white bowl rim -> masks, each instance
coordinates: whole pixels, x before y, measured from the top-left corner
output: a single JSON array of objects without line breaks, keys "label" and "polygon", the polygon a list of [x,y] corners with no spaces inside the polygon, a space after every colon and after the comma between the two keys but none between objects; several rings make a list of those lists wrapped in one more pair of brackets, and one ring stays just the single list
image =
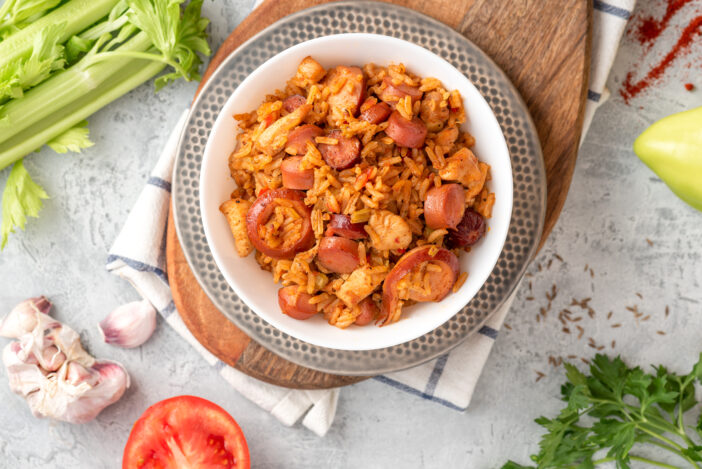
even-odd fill
[{"label": "white bowl rim", "polygon": [[[299,43],[269,58],[241,82],[228,98],[217,117],[207,140],[203,155],[199,187],[200,193],[200,205],[204,232],[215,263],[229,285],[240,299],[259,317],[281,331],[302,341],[318,346],[340,350],[372,350],[390,347],[413,340],[439,327],[460,311],[464,306],[470,302],[483,285],[494,268],[505,243],[510,223],[513,202],[512,171],[511,160],[503,132],[490,106],[470,80],[445,59],[420,46],[405,40],[383,35],[367,33],[341,33],[317,38]],[[289,318],[278,311],[273,314],[259,311],[251,305],[256,303],[245,289],[239,287],[235,277],[228,274],[225,263],[213,241],[213,235],[209,218],[212,208],[206,207],[203,194],[208,191],[205,182],[209,173],[206,163],[213,151],[212,144],[215,135],[222,125],[225,113],[237,96],[259,77],[265,73],[280,60],[300,50],[313,45],[331,43],[348,38],[390,42],[412,49],[418,54],[432,61],[438,62],[447,69],[431,75],[445,81],[440,75],[451,73],[457,74],[465,87],[473,93],[471,104],[465,107],[470,119],[471,108],[482,107],[489,111],[481,114],[482,118],[489,117],[492,125],[496,126],[499,131],[499,148],[495,152],[507,163],[509,168],[504,175],[510,183],[505,185],[497,196],[501,203],[505,205],[501,213],[506,214],[507,218],[500,230],[491,230],[489,238],[499,242],[499,248],[495,248],[491,253],[488,272],[480,278],[479,283],[469,296],[465,291],[450,294],[448,298],[461,298],[463,306],[452,308],[453,312],[441,314],[431,327],[400,335],[392,333],[392,325],[381,328],[385,333],[385,340],[368,345],[360,341],[353,344],[340,345],[319,339],[318,334],[308,334],[293,330],[285,322]],[[271,281],[271,287],[277,289],[279,285]],[[403,58],[398,58],[395,62],[407,62]],[[427,303],[431,305],[440,305],[447,300],[437,303]],[[325,322],[323,327],[334,328]],[[462,95],[465,104],[466,97],[462,90]],[[406,321],[407,315],[403,315]]]}]

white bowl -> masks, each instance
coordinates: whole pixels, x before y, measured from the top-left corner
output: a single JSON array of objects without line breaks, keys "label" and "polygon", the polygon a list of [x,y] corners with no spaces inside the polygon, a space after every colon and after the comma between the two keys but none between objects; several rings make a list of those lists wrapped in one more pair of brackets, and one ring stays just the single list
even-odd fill
[{"label": "white bowl", "polygon": [[[488,277],[496,263],[507,235],[512,209],[512,172],[508,149],[499,125],[490,107],[470,81],[448,62],[419,46],[399,39],[373,34],[341,34],[311,40],[292,47],[271,58],[245,79],[233,92],[216,120],[205,149],[202,165],[200,185],[200,202],[205,234],[216,263],[227,281],[241,299],[259,316],[278,329],[294,337],[315,345],[341,350],[370,350],[392,346],[412,340],[437,328],[464,307],[475,295]],[[238,257],[228,223],[218,209],[236,187],[229,174],[227,159],[235,146],[236,123],[232,115],[257,109],[265,95],[276,89],[283,89],[287,80],[294,75],[298,65],[305,56],[311,56],[326,68],[338,65],[362,65],[371,62],[381,65],[404,63],[408,71],[423,77],[437,77],[448,90],[458,89],[463,97],[468,120],[462,127],[476,137],[474,151],[479,159],[490,164],[492,177],[488,188],[497,195],[492,218],[488,220],[488,234],[468,252],[459,256],[461,270],[469,273],[468,279],[457,293],[450,294],[440,302],[420,303],[403,309],[402,320],[382,328],[371,325],[363,327],[353,326],[342,330],[328,324],[320,314],[306,321],[296,320],[282,313],[278,305],[277,292],[281,285],[274,283],[270,273],[260,269],[253,254],[246,258]]]}]

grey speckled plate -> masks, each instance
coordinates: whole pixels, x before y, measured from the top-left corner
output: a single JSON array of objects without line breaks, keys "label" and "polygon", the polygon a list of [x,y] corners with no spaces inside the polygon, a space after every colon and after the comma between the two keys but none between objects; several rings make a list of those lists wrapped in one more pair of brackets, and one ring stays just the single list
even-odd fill
[{"label": "grey speckled plate", "polygon": [[[543,227],[546,204],[546,175],[537,134],[525,105],[515,88],[496,64],[471,42],[450,28],[428,17],[408,9],[384,3],[350,1],[322,5],[293,14],[268,27],[233,52],[214,73],[194,103],[180,141],[173,179],[174,220],[180,242],[192,271],[205,292],[220,311],[253,339],[280,356],[297,364],[329,373],[348,375],[374,375],[412,367],[448,352],[480,328],[514,291],[538,245]],[[367,351],[343,351],[314,346],[282,333],[263,320],[243,303],[229,286],[215,264],[204,234],[199,205],[200,164],[209,133],[226,99],[246,76],[272,56],[298,43],[322,36],[352,32],[376,33],[399,38],[415,43],[446,59],[471,80],[492,108],[503,130],[512,160],[514,187],[514,203],[509,233],[497,264],[487,281],[467,306],[439,328],[410,342],[382,349]]]}]

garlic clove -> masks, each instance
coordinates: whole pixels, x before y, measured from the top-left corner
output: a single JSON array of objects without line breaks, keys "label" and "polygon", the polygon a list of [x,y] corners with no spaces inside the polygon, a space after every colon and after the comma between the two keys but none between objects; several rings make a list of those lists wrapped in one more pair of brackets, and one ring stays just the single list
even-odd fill
[{"label": "garlic clove", "polygon": [[67,366],[66,376],[65,379],[67,383],[74,386],[78,386],[83,383],[85,383],[91,387],[95,386],[98,382],[100,377],[98,372],[96,372],[89,368],[87,368],[75,361],[70,361]]},{"label": "garlic clove", "polygon": [[42,359],[41,366],[47,371],[52,372],[57,371],[66,360],[66,356],[59,348],[54,345],[52,345],[45,348],[42,352]]},{"label": "garlic clove", "polygon": [[144,301],[133,302],[120,306],[109,314],[104,320],[99,323],[98,327],[106,343],[120,346],[126,348],[133,348],[142,345],[152,334],[156,326],[156,311],[149,301],[143,300]]},{"label": "garlic clove", "polygon": [[67,403],[60,416],[55,418],[73,423],[84,423],[93,419],[106,407],[120,399],[130,384],[129,376],[123,366],[119,363],[106,360],[99,360],[89,369],[79,365],[75,367],[72,376],[75,381],[69,383],[69,374],[74,362],[69,362],[67,367],[66,380],[59,382],[59,386],[65,389],[67,395],[74,395],[77,389],[81,389],[79,397]]},{"label": "garlic clove", "polygon": [[19,338],[20,336],[33,330],[37,323],[38,319],[36,313],[47,314],[52,306],[51,302],[43,296],[26,300],[14,307],[12,311],[5,316],[0,323],[0,336],[11,338]]}]

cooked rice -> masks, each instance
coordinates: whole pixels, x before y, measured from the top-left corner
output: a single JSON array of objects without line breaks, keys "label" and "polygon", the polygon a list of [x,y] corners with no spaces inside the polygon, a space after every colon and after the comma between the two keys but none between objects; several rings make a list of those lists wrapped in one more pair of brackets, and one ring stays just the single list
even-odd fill
[{"label": "cooked rice", "polygon": [[[348,169],[337,171],[327,165],[317,145],[339,145],[341,140],[324,135],[307,142],[299,164],[300,169],[313,171],[312,187],[305,192],[304,202],[311,210],[310,222],[316,243],[311,249],[296,254],[293,259],[274,259],[256,250],[255,257],[261,268],[271,272],[274,282],[297,287],[297,292],[312,295],[310,301],[330,324],[343,328],[351,326],[362,312],[358,304],[347,305],[338,294],[349,287],[342,287],[354,274],[338,274],[328,271],[316,258],[319,242],[323,238],[332,214],[349,215],[351,223],[362,223],[369,238],[358,242],[358,270],[365,269],[370,290],[363,295],[381,307],[382,282],[403,253],[419,246],[430,245],[429,254],[433,256],[442,248],[449,233],[447,229],[429,230],[423,219],[424,203],[428,191],[445,183],[437,173],[457,151],[475,145],[475,137],[459,129],[466,120],[462,97],[457,90],[447,90],[437,78],[412,75],[401,63],[384,66],[369,64],[362,67],[368,99],[360,105],[360,112],[365,112],[377,103],[390,85],[397,87],[410,86],[437,99],[412,99],[408,93],[391,104],[404,119],[421,118],[430,130],[421,149],[400,147],[385,133],[388,123],[373,124],[346,113],[341,119],[329,100],[352,84],[354,80],[344,76],[330,82],[310,80],[300,70],[282,90],[275,90],[255,111],[233,115],[242,131],[236,136],[237,146],[229,158],[229,170],[238,187],[231,196],[252,202],[267,190],[283,187],[281,165],[285,156],[297,153],[290,148],[268,153],[257,147],[258,138],[275,122],[288,114],[283,101],[292,95],[302,95],[311,109],[302,124],[316,124],[324,130],[339,129],[344,138],[357,137],[361,143],[360,162]],[[276,199],[277,205],[265,222],[258,226],[258,235],[270,246],[292,246],[301,235],[304,222],[290,200]],[[431,275],[443,269],[431,262],[425,262],[398,284],[399,303],[385,320],[386,325],[400,319],[403,304],[412,304],[411,297],[432,296]],[[409,245],[401,249],[376,249],[387,241],[389,228],[375,229],[367,223],[379,210],[400,217],[412,237]],[[486,218],[490,218],[495,197],[484,184],[490,180],[488,164],[480,162],[481,180],[464,182],[467,207],[471,207]],[[454,293],[466,282],[467,272],[461,272],[452,287]],[[456,256],[464,250],[454,248]]]}]

